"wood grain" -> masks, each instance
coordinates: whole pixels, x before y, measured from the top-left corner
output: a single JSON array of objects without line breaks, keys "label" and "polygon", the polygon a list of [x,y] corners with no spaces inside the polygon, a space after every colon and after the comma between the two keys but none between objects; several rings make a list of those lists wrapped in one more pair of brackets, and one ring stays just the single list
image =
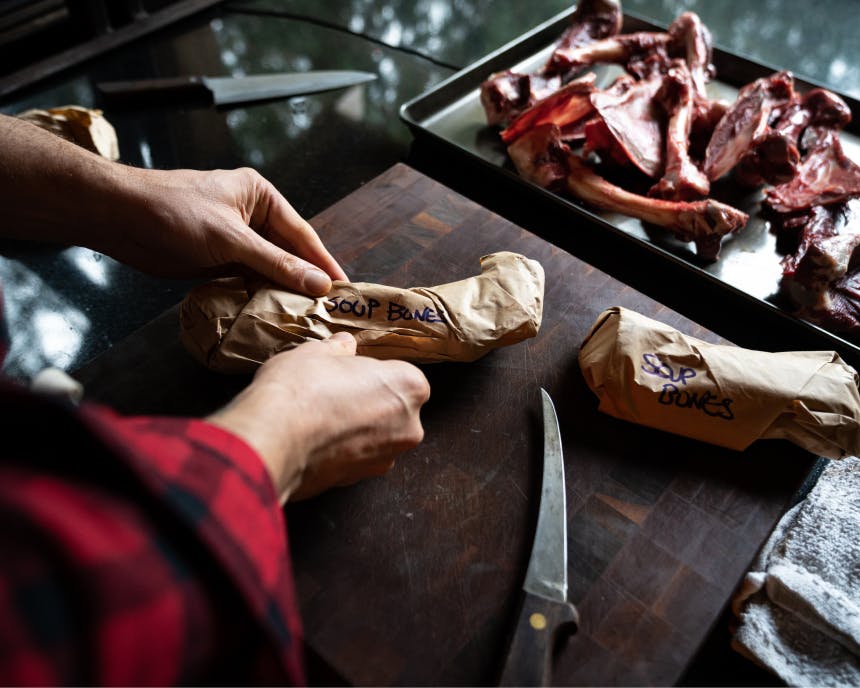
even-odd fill
[{"label": "wood grain", "polygon": [[[755,554],[815,461],[814,457],[786,443],[767,440],[740,454],[602,416],[577,364],[577,350],[589,326],[604,308],[621,304],[710,342],[718,336],[402,164],[396,166],[311,220],[351,278],[405,287],[441,284],[478,273],[480,256],[499,250],[515,250],[543,263],[547,279],[543,327],[536,339],[494,352],[475,363],[425,365],[433,394],[422,415],[427,437],[419,448],[401,457],[391,474],[288,507],[289,529],[298,590],[309,648],[336,674],[355,685],[474,685],[496,681],[515,617],[537,514],[542,450],[539,387],[545,387],[555,401],[563,436],[567,480],[570,599],[580,609],[581,628],[557,653],[552,680],[559,685],[670,684],[677,681],[718,617]],[[202,413],[225,401],[245,380],[214,375],[198,368],[176,343],[175,310],[79,373],[92,396],[131,412]]]}]

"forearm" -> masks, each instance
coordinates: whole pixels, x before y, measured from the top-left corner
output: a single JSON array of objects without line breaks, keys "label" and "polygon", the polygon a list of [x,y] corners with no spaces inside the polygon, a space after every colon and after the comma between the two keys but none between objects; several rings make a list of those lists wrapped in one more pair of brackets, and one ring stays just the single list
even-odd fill
[{"label": "forearm", "polygon": [[0,232],[4,237],[87,245],[94,248],[104,245],[111,228],[117,226],[117,217],[125,206],[132,203],[133,177],[135,170],[100,157],[31,124],[12,117],[0,115],[0,200],[5,214]]},{"label": "forearm", "polygon": [[223,274],[241,264],[288,288],[315,296],[327,293],[333,279],[348,279],[345,273],[325,247],[312,227],[298,214],[274,186],[251,168],[209,171],[144,169],[113,163],[23,121],[0,115],[0,200],[5,220],[0,225],[0,237],[47,241],[86,246],[148,273],[171,277]]}]

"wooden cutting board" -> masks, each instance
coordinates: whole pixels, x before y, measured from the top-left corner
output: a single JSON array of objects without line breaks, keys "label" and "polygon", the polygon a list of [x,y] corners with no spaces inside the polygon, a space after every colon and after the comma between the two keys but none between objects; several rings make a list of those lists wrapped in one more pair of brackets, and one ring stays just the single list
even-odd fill
[{"label": "wooden cutting board", "polygon": [[[547,278],[543,327],[535,339],[497,351],[474,363],[425,365],[433,394],[422,415],[427,437],[419,448],[401,457],[391,474],[287,508],[292,554],[308,646],[334,673],[350,683],[362,685],[488,684],[496,681],[519,598],[537,516],[542,452],[540,385],[555,399],[564,441],[568,505],[570,599],[580,608],[581,628],[559,651],[553,676],[556,685],[669,684],[677,681],[722,611],[748,565],[814,463],[814,457],[786,443],[768,440],[741,454],[626,423],[598,413],[596,399],[584,383],[577,362],[578,346],[599,312],[612,305],[626,306],[707,341],[720,341],[716,335],[404,165],[398,165],[311,220],[352,279],[404,287],[436,285],[478,274],[480,256],[500,250],[516,251],[542,262]],[[199,368],[178,345],[176,308],[78,373],[91,395],[130,413],[206,413],[227,399],[247,380],[219,376]]]}]

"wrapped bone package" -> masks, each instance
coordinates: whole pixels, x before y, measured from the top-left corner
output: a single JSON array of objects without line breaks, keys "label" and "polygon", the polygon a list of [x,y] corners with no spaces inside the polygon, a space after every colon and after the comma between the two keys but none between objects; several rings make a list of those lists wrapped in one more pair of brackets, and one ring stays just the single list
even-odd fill
[{"label": "wrapped bone package", "polygon": [[600,400],[599,410],[615,417],[741,451],[757,439],[786,439],[818,455],[834,459],[860,454],[860,397],[857,372],[832,351],[786,352],[773,353],[708,343],[683,334],[672,328],[628,309],[613,307],[601,313],[586,337],[579,354],[579,363],[587,383]]},{"label": "wrapped bone package", "polygon": [[539,263],[512,252],[498,252],[481,258],[481,275],[435,287],[403,289],[378,284],[335,282],[328,296],[314,298],[286,291],[270,284],[235,278],[217,280],[193,290],[180,305],[181,340],[191,354],[210,369],[223,372],[249,372],[278,352],[289,349],[305,341],[326,339],[338,331],[348,331],[356,337],[359,354],[385,359],[395,358],[415,362],[472,361],[496,348],[536,336],[541,325],[545,275]]},{"label": "wrapped bone package", "polygon": [[102,110],[85,108],[77,105],[67,105],[46,110],[38,109],[27,110],[16,115],[19,119],[25,120],[60,137],[111,160],[119,160],[118,139],[114,128],[103,115]]}]

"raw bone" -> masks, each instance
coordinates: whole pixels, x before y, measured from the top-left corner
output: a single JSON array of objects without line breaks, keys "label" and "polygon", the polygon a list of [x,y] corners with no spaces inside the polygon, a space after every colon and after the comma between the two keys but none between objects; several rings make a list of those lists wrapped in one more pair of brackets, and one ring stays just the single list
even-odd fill
[{"label": "raw bone", "polygon": [[860,250],[860,224],[853,204],[835,204],[828,206],[817,206],[799,216],[785,219],[780,231],[790,230],[794,224],[802,227],[801,242],[795,254],[784,257],[781,288],[797,307],[796,315],[835,333],[856,337],[860,332]]},{"label": "raw bone", "polygon": [[[503,124],[510,121],[517,115],[552,93],[573,77],[577,70],[561,68],[557,65],[553,55],[543,67],[532,74],[520,74],[509,70],[492,75],[481,84],[480,98],[489,126]],[[585,44],[617,34],[620,30],[623,17],[619,0],[580,0],[572,17],[571,24],[559,40],[558,49],[574,49]]]},{"label": "raw bone", "polygon": [[666,72],[671,58],[683,58],[691,71],[697,97],[707,100],[706,85],[715,71],[711,62],[712,52],[712,42],[710,33],[697,15],[690,11],[679,16],[668,28],[666,32],[640,32],[618,35],[582,45],[556,49],[552,58],[558,70],[576,69],[599,63],[623,64],[627,71],[643,79],[653,71],[653,66],[647,63],[655,59],[663,65],[661,71]]},{"label": "raw bone", "polygon": [[[712,116],[713,107],[706,93],[706,84],[714,70],[711,60],[711,35],[696,14],[687,12],[678,17],[664,33],[639,33],[622,35],[590,44],[566,54],[569,59],[581,65],[589,61],[621,63],[640,80],[632,85],[622,77],[609,89],[593,94],[592,101],[606,125],[595,123],[587,129],[586,152],[603,152],[603,157],[623,162],[624,156],[646,175],[656,179],[664,173],[666,147],[670,148],[674,167],[665,185],[657,188],[655,195],[679,199],[695,198],[708,195],[709,181],[692,165],[687,154],[692,123],[697,117],[704,125]],[[672,105],[665,110],[671,115],[679,108],[670,141],[665,133],[666,124],[657,94],[665,90]],[[607,130],[617,145],[608,141]],[[672,185],[673,179],[679,183],[677,190]],[[685,68],[686,76],[677,73]]]},{"label": "raw bone", "polygon": [[847,204],[836,204],[829,206],[816,206],[793,223],[802,225],[801,239],[797,250],[783,259],[783,287],[787,289],[796,303],[809,306],[821,302],[824,293],[829,284],[843,277],[847,273],[855,251],[860,245],[860,225],[852,226],[852,218]]},{"label": "raw bone", "polygon": [[[619,0],[581,0],[578,4],[573,16],[571,25],[564,32],[555,48],[555,52],[573,49],[603,38],[616,35],[620,32],[623,20],[621,5]],[[556,68],[552,55],[545,68],[551,71]]]},{"label": "raw bone", "polygon": [[[556,50],[552,57],[558,70],[577,70],[599,63],[605,63],[625,65],[637,65],[650,55],[662,53],[666,55],[666,50],[672,39],[667,32],[638,32],[626,34],[617,35],[574,48]],[[631,71],[638,74],[638,70],[634,67]]]},{"label": "raw bone", "polygon": [[516,140],[516,141],[506,149],[520,176],[530,182],[542,188],[551,188],[562,184],[567,175],[566,157],[570,149],[562,142],[558,126],[551,124],[545,124],[534,128]]},{"label": "raw bone", "polygon": [[746,214],[730,206],[711,199],[692,202],[670,201],[637,195],[612,184],[598,175],[578,156],[570,153],[567,158],[568,172],[566,183],[571,193],[585,202],[602,209],[621,213],[670,230],[682,241],[693,241],[696,246],[697,255],[703,259],[711,261],[718,258],[722,237],[743,227],[749,218]]},{"label": "raw bone", "polygon": [[808,127],[802,138],[801,145],[808,150],[794,178],[789,182],[767,190],[764,203],[774,211],[784,213],[808,209],[814,206],[843,202],[860,195],[860,167],[846,156],[841,146],[838,131],[823,127]]},{"label": "raw bone", "polygon": [[735,177],[738,182],[752,188],[764,184],[779,185],[790,181],[797,173],[797,166],[800,161],[799,140],[805,129],[810,126],[820,126],[840,131],[851,119],[850,109],[840,97],[823,89],[814,89],[801,97],[796,97],[783,108],[771,130],[740,160],[735,170]]},{"label": "raw bone", "polygon": [[759,79],[741,89],[735,102],[719,122],[707,147],[704,170],[710,180],[715,181],[730,171],[766,134],[768,130],[771,113],[775,108],[784,106],[791,101],[793,94],[793,76],[788,72],[783,71],[766,78]]},{"label": "raw bone", "polygon": [[576,197],[595,207],[624,214],[670,230],[681,240],[695,242],[698,256],[706,260],[715,260],[719,253],[722,237],[744,226],[749,218],[746,214],[725,204],[709,199],[690,203],[650,198],[629,192],[614,185],[601,177],[579,156],[575,155],[561,139],[558,127],[550,123],[531,130],[507,149],[521,177],[543,188],[558,188],[562,185]]},{"label": "raw bone", "polygon": [[668,32],[672,39],[673,45],[672,55],[681,53],[689,69],[695,94],[698,98],[707,100],[706,84],[715,73],[715,68],[711,62],[712,56],[712,36],[697,14],[690,12],[684,12],[668,28]]},{"label": "raw bone", "polygon": [[702,198],[708,195],[710,188],[709,180],[689,157],[689,141],[693,115],[695,94],[691,72],[684,61],[677,60],[664,79],[658,98],[669,115],[666,133],[665,168],[664,174],[660,181],[649,190],[649,196],[671,200],[692,200]]},{"label": "raw bone", "polygon": [[533,127],[548,123],[556,124],[560,128],[574,124],[593,113],[594,109],[591,103],[590,94],[594,91],[595,75],[591,73],[571,82],[557,91],[520,114],[511,123],[500,135],[503,141],[509,145],[519,137]]},{"label": "raw bone", "polygon": [[[664,113],[655,98],[663,83],[663,75],[656,71],[648,78],[637,82],[618,81],[612,88],[592,94],[591,101],[612,137],[630,162],[648,176],[656,179],[661,176],[664,165]],[[589,139],[586,131],[586,151],[600,152],[602,137]]]}]

